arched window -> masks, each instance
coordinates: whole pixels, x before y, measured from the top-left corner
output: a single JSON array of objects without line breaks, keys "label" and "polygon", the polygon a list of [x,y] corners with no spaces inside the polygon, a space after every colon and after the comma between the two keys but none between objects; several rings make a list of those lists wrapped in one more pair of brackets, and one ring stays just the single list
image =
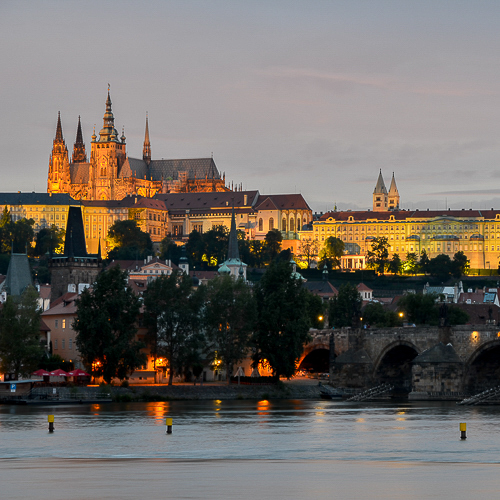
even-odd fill
[{"label": "arched window", "polygon": [[297,231],[300,231],[301,229],[301,221],[300,216],[297,220]]},{"label": "arched window", "polygon": [[259,218],[259,223],[258,228],[260,229],[258,229],[261,233],[263,230],[263,219],[261,218]]},{"label": "arched window", "polygon": [[282,221],[282,231],[287,231],[287,225],[286,218],[283,218]]},{"label": "arched window", "polygon": [[271,217],[269,220],[269,231],[273,230],[274,228],[274,219]]},{"label": "arched window", "polygon": [[292,219],[294,218],[290,219],[290,231],[293,232],[294,232],[295,228],[294,219]]}]

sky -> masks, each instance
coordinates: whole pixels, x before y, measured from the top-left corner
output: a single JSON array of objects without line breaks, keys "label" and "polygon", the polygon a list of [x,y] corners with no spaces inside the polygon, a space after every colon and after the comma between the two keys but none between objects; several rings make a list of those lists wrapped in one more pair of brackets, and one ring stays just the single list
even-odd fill
[{"label": "sky", "polygon": [[88,153],[94,126],[101,128],[109,82],[117,131],[124,127],[129,157],[141,158],[146,116],[148,112],[152,159],[213,157],[218,169],[226,174],[226,180],[266,194],[301,193],[314,211],[371,209],[373,191],[381,168],[388,189],[394,171],[403,209],[500,208],[500,35],[500,3],[496,0],[337,1],[249,0],[43,1],[0,1],[0,191],[46,191],[49,159],[59,110],[66,144],[71,154],[79,115]]}]

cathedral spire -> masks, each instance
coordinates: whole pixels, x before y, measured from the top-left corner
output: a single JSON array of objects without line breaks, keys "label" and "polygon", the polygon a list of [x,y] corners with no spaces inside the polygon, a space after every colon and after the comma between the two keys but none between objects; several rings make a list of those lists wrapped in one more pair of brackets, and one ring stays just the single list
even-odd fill
[{"label": "cathedral spire", "polygon": [[151,161],[151,149],[149,136],[148,115],[147,113],[146,116],[146,120],[145,137],[143,149],[143,160],[149,165]]},{"label": "cathedral spire", "polygon": [[56,130],[56,136],[54,142],[57,142],[55,141],[62,143],[64,142],[62,128],[60,116],[60,110],[58,113],[58,118]]},{"label": "cathedral spire", "polygon": [[382,173],[380,168],[378,179],[375,188],[373,192],[373,211],[386,211],[388,208],[388,195],[386,187],[383,178]]},{"label": "cathedral spire", "polygon": [[81,126],[80,115],[78,118],[78,122],[76,138],[74,145],[72,160],[73,163],[86,163],[87,159],[85,149],[85,145],[83,140],[83,136]]},{"label": "cathedral spire", "polygon": [[103,118],[103,127],[99,133],[99,142],[118,142],[118,133],[114,126],[114,117],[112,111],[112,103],[110,97],[110,88],[108,83],[108,92],[106,102],[106,111]]},{"label": "cathedral spire", "polygon": [[393,171],[393,174],[390,187],[388,194],[388,209],[391,210],[398,210],[399,208],[400,200],[400,196],[397,188],[394,173]]}]

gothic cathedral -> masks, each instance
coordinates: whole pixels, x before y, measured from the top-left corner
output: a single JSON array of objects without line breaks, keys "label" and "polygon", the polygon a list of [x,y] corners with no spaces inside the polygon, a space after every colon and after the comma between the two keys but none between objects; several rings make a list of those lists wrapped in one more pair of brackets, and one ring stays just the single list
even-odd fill
[{"label": "gothic cathedral", "polygon": [[149,128],[147,116],[142,160],[127,156],[125,137],[123,130],[120,138],[115,127],[109,88],[103,120],[103,126],[97,138],[94,130],[91,143],[90,158],[88,162],[79,116],[71,163],[63,136],[60,113],[58,115],[56,132],[49,164],[47,193],[67,193],[75,199],[100,200],[119,200],[128,195],[138,195],[152,197],[157,193],[186,192],[230,191],[225,185],[225,176],[221,176],[212,158],[165,160],[151,160],[151,147],[149,137]]}]

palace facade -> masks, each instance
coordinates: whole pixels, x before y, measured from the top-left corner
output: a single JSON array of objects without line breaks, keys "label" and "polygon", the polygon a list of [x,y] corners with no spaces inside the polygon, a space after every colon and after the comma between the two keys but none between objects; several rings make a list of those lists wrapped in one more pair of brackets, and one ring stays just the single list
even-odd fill
[{"label": "palace facade", "polygon": [[340,239],[345,243],[346,255],[342,258],[344,268],[360,269],[364,267],[365,258],[375,238],[385,237],[388,239],[390,256],[397,253],[401,259],[405,261],[407,253],[421,253],[424,249],[430,259],[440,254],[446,254],[452,258],[455,253],[461,251],[468,257],[472,269],[497,269],[500,256],[500,210],[464,210],[399,210],[399,198],[393,173],[390,191],[386,191],[381,171],[374,192],[372,211],[334,211],[323,214],[314,222],[312,232],[301,232],[301,239],[314,239],[320,243],[332,235]]},{"label": "palace facade", "polygon": [[152,198],[156,193],[184,192],[229,191],[225,184],[225,176],[221,177],[213,158],[161,160],[152,160],[148,120],[147,116],[142,159],[128,157],[126,149],[126,140],[123,130],[120,137],[115,127],[109,88],[103,120],[103,127],[97,136],[94,130],[91,140],[91,151],[88,159],[79,117],[77,131],[71,161],[63,135],[60,112],[57,119],[56,133],[50,158],[47,188],[47,193],[67,193],[75,199],[96,200],[119,200],[128,195],[139,195]]}]

